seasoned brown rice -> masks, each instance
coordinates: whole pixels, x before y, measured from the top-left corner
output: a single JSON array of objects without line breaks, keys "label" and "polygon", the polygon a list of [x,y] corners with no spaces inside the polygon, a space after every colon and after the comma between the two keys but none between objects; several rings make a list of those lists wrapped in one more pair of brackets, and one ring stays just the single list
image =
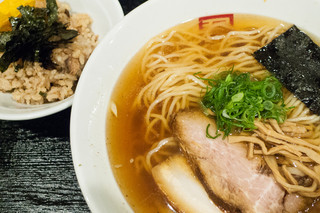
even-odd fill
[{"label": "seasoned brown rice", "polygon": [[68,44],[63,47],[54,49],[52,55],[52,61],[58,65],[55,70],[47,70],[41,67],[39,63],[25,62],[24,67],[15,73],[13,64],[11,64],[7,70],[0,74],[0,91],[12,93],[12,98],[18,102],[29,104],[40,104],[62,100],[72,95],[73,95],[77,81],[87,60],[97,44],[98,36],[93,33],[90,28],[92,21],[88,14],[71,14],[69,5],[65,3],[61,3],[57,1],[59,9],[59,20],[64,23],[67,23],[70,29],[76,29],[80,34],[75,38],[74,38],[72,43]]}]

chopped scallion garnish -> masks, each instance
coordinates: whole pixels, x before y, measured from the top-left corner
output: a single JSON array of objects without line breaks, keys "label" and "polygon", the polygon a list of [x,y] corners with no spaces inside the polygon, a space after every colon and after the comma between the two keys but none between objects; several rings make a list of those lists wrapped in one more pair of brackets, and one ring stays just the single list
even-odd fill
[{"label": "chopped scallion garnish", "polygon": [[[240,128],[249,131],[256,129],[254,122],[255,118],[262,119],[274,119],[281,123],[286,119],[287,110],[291,109],[285,107],[283,98],[282,85],[275,77],[270,76],[260,81],[250,79],[250,73],[242,73],[231,71],[224,72],[212,79],[199,78],[208,82],[208,86],[205,94],[202,99],[201,104],[206,110],[210,110],[214,113],[213,117],[215,118],[217,126],[216,136],[209,136],[212,138],[219,136],[218,131],[224,131],[224,137],[230,134],[234,128]],[[208,126],[206,131],[208,136]],[[197,73],[196,76],[200,73]]]}]

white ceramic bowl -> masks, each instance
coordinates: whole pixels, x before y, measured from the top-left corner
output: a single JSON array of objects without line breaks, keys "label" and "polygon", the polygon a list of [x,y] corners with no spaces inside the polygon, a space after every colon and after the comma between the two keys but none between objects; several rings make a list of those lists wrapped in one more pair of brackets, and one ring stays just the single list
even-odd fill
[{"label": "white ceramic bowl", "polygon": [[[112,27],[123,18],[123,12],[121,6],[117,0],[91,0],[90,2],[86,0],[61,0],[61,2],[65,2],[69,4],[73,13],[88,13],[93,20],[92,29],[95,33],[99,35],[100,42],[103,38]],[[45,104],[39,105],[30,105],[22,104],[18,103],[11,98],[11,94],[5,93],[0,92],[0,119],[5,120],[25,120],[37,118],[49,115],[60,111],[70,107],[73,101],[74,95],[64,100],[52,103]]]},{"label": "white ceramic bowl", "polygon": [[112,172],[108,159],[105,130],[106,126],[106,114],[109,101],[112,90],[120,74],[128,62],[149,39],[169,28],[185,21],[199,17],[217,14],[236,13],[242,13],[263,15],[279,19],[287,22],[293,23],[312,34],[320,36],[320,0],[212,0],[150,0],[137,8],[126,16],[120,23],[116,25],[100,44],[90,59],[81,77],[76,92],[71,117],[71,146],[75,169],[79,183],[85,198],[93,213],[108,212],[132,212],[124,197],[121,193]]}]

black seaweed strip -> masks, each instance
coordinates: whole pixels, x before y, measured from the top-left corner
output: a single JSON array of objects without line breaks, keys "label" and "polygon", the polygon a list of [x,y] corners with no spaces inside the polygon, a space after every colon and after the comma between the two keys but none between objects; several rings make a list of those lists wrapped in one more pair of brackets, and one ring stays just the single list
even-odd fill
[{"label": "black seaweed strip", "polygon": [[281,81],[283,85],[305,104],[312,112],[320,115],[320,47],[312,41],[310,37],[300,30],[294,25],[267,45],[256,51],[253,55],[257,61],[258,61],[263,65]]}]

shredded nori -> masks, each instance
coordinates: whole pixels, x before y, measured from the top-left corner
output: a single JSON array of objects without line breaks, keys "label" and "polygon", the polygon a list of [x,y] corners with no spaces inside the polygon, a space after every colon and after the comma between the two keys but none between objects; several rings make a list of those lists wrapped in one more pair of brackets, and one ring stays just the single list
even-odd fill
[{"label": "shredded nori", "polygon": [[52,50],[56,48],[61,44],[66,44],[72,42],[71,40],[77,36],[78,32],[75,30],[67,29],[67,26],[58,20],[58,9],[56,0],[46,0],[47,8],[38,8],[27,6],[19,6],[17,9],[21,12],[21,17],[10,17],[9,20],[13,31],[3,32],[0,33],[0,52],[4,52],[0,59],[0,72],[5,72],[11,63],[15,63],[15,70],[17,71],[23,66],[23,61],[40,62],[43,67],[47,69],[51,69],[55,67],[55,65],[51,59]]},{"label": "shredded nori", "polygon": [[294,25],[267,45],[256,51],[253,55],[257,61],[258,61],[269,71],[275,75],[283,85],[305,104],[313,113],[320,115],[320,47],[312,41],[312,39]]}]

